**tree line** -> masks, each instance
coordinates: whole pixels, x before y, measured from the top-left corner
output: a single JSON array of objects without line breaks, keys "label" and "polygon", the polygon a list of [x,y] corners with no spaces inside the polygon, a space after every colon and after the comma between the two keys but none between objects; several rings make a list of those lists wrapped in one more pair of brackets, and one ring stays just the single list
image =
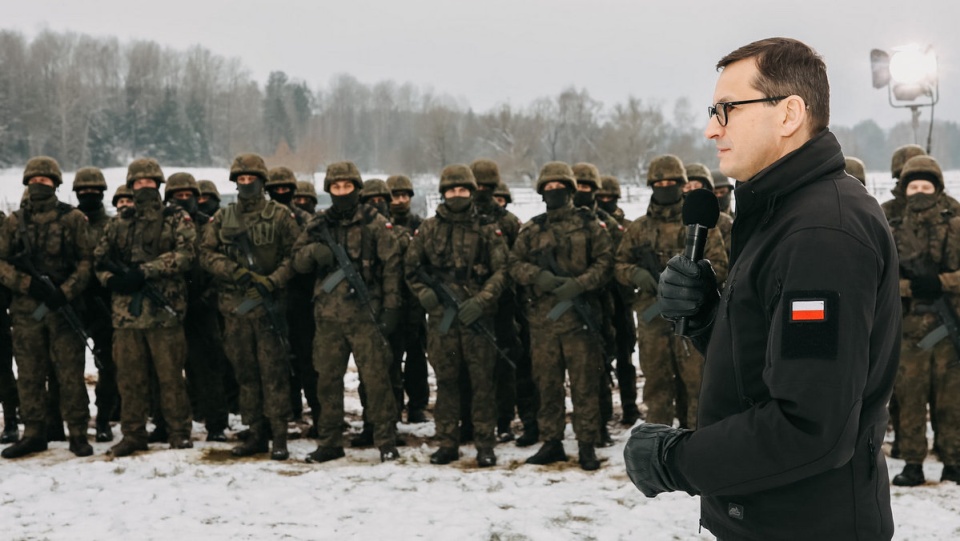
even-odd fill
[{"label": "tree line", "polygon": [[[89,165],[107,167],[124,165],[137,156],[150,156],[177,166],[225,166],[236,153],[253,151],[304,174],[324,169],[326,163],[348,159],[367,171],[400,172],[412,175],[438,172],[445,164],[470,161],[481,156],[496,160],[506,181],[524,184],[535,178],[540,165],[551,160],[594,162],[606,174],[615,174],[628,183],[644,178],[646,163],[657,154],[670,153],[715,167],[714,146],[701,135],[706,113],[682,96],[669,105],[631,97],[610,107],[593,98],[585,88],[570,87],[522,106],[505,104],[477,113],[468,104],[441,93],[390,80],[367,85],[348,74],[335,76],[325,87],[315,88],[280,71],[271,72],[266,83],[257,82],[239,59],[222,57],[200,46],[178,51],[150,41],[128,41],[46,30],[29,39],[17,31],[0,31],[0,166],[18,166],[35,154],[53,155],[67,170]],[[906,121],[885,131],[870,119],[851,128],[833,127],[848,154],[861,157],[872,171],[886,168],[893,148],[915,140],[911,125]],[[960,156],[960,127],[952,121],[934,124],[934,153],[946,168],[957,167]]]}]

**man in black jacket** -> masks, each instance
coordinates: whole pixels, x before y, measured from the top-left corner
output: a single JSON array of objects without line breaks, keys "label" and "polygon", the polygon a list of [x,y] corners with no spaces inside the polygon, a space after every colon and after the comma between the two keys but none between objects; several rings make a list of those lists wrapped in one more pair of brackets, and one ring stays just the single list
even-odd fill
[{"label": "man in black jacket", "polygon": [[702,496],[701,524],[722,539],[891,539],[893,531],[887,469],[880,449],[887,422],[886,408],[897,371],[900,334],[900,310],[897,252],[880,207],[857,180],[844,173],[844,158],[837,140],[829,130],[829,87],[822,59],[810,47],[793,39],[773,38],[749,44],[723,58],[705,135],[716,142],[721,172],[745,181],[736,190],[738,216],[733,229],[729,276],[720,299],[710,261],[674,256],[659,280],[661,314],[668,319],[688,317],[688,333],[706,356],[697,431],[685,431],[662,425],[642,425],[635,430],[624,452],[629,476],[648,498],[665,491],[681,490]]}]

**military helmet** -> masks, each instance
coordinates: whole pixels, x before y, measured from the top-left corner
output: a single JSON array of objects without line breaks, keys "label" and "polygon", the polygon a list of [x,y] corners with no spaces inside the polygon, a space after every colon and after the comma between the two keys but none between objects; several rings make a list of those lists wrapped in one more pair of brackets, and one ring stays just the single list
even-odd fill
[{"label": "military helmet", "polygon": [[439,192],[442,196],[449,189],[460,186],[468,188],[472,192],[477,191],[477,183],[473,173],[469,166],[462,164],[447,165],[441,173],[439,185]]},{"label": "military helmet", "polygon": [[601,184],[601,177],[598,169],[593,163],[581,162],[573,165],[572,169],[578,185],[581,184],[585,184],[592,185],[595,190],[599,189]]},{"label": "military helmet", "polygon": [[513,202],[511,193],[509,188],[506,184],[500,181],[492,194],[496,197],[502,197],[508,204]]},{"label": "military helmet", "polygon": [[265,186],[268,188],[276,186],[288,186],[295,189],[297,181],[295,174],[291,169],[283,166],[279,166],[271,169],[268,172],[268,178]]},{"label": "military helmet", "polygon": [[845,171],[852,176],[858,179],[862,184],[866,185],[865,170],[865,165],[863,161],[855,157],[845,157]]},{"label": "military helmet", "polygon": [[294,197],[304,197],[311,198],[315,204],[318,203],[318,197],[313,183],[308,181],[297,181],[297,186],[295,192]]},{"label": "military helmet", "polygon": [[158,162],[152,158],[139,158],[132,161],[128,167],[126,180],[127,186],[132,189],[134,183],[137,179],[146,178],[152,179],[156,181],[158,186],[164,182],[165,178]]},{"label": "military helmet", "polygon": [[539,174],[536,188],[538,193],[542,194],[544,186],[550,182],[556,181],[566,184],[571,190],[576,191],[577,187],[577,182],[573,172],[570,166],[563,162],[556,161],[554,162],[549,162],[543,165]]},{"label": "military helmet", "polygon": [[179,172],[170,176],[167,180],[164,193],[165,199],[169,199],[174,192],[185,190],[191,190],[196,197],[201,196],[198,184],[194,177],[190,173],[184,172]]},{"label": "military helmet", "polygon": [[662,180],[674,180],[679,184],[683,184],[687,182],[687,174],[682,162],[678,157],[674,155],[667,154],[655,157],[649,164],[647,175],[647,183],[649,187],[655,183]]},{"label": "military helmet", "polygon": [[619,198],[621,197],[621,189],[619,181],[615,176],[605,175],[601,177],[601,186],[596,195],[609,196]]},{"label": "military helmet", "polygon": [[714,181],[714,189],[723,187],[734,188],[730,181],[729,178],[718,169],[714,169],[716,170],[711,170],[711,175]]},{"label": "military helmet", "polygon": [[327,168],[324,183],[324,191],[329,193],[332,185],[337,181],[348,180],[352,182],[358,191],[363,189],[362,179],[359,171],[357,167],[353,162],[347,161],[331,163]]},{"label": "military helmet", "polygon": [[116,189],[112,198],[112,205],[116,208],[117,203],[120,198],[128,198],[132,199],[134,196],[132,189],[126,185],[121,185]]},{"label": "military helmet", "polygon": [[714,184],[712,175],[709,169],[702,163],[693,163],[685,165],[685,167],[688,181],[695,180],[699,181],[708,189],[713,190]]},{"label": "military helmet", "polygon": [[893,153],[891,163],[891,173],[893,178],[901,179],[902,170],[906,162],[913,157],[918,156],[926,155],[926,151],[921,146],[914,144],[909,144],[898,147]]},{"label": "military helmet", "polygon": [[363,188],[360,193],[360,199],[362,203],[373,197],[379,196],[383,197],[385,201],[389,202],[393,199],[391,193],[386,183],[383,179],[373,178],[372,179],[368,179],[363,182]]},{"label": "military helmet", "polygon": [[907,160],[903,167],[901,172],[900,181],[905,188],[912,180],[922,179],[927,180],[933,183],[938,193],[944,190],[944,181],[942,171],[936,159],[927,155],[918,155]]},{"label": "military helmet", "polygon": [[50,178],[58,188],[62,183],[62,174],[58,162],[53,158],[46,156],[38,156],[31,158],[27,163],[23,175],[23,185],[27,185],[31,178],[40,176]]},{"label": "military helmet", "polygon": [[478,159],[469,164],[475,179],[478,186],[486,186],[494,189],[501,181],[499,170],[497,163],[488,159]]},{"label": "military helmet", "polygon": [[402,175],[392,175],[386,179],[386,183],[391,192],[405,191],[409,193],[411,197],[415,195],[413,185],[409,177]]},{"label": "military helmet", "polygon": [[219,191],[216,185],[213,181],[209,180],[199,180],[197,184],[200,196],[206,196],[211,197],[215,199],[219,202],[221,199]]},{"label": "military helmet", "polygon": [[108,187],[102,172],[99,168],[91,167],[86,167],[78,170],[75,174],[72,190],[76,192],[83,189],[93,189],[107,191]]},{"label": "military helmet", "polygon": [[240,175],[253,175],[257,176],[266,182],[268,179],[268,171],[265,163],[262,157],[256,154],[250,153],[240,154],[235,157],[231,166],[229,180],[235,182]]}]

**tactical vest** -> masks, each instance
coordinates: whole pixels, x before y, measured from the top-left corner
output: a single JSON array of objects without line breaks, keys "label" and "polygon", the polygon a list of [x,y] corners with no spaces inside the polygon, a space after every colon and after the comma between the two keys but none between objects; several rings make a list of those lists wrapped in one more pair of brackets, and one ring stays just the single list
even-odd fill
[{"label": "tactical vest", "polygon": [[[277,220],[280,212],[289,212],[284,206],[273,201],[268,201],[262,210],[253,215],[253,220],[243,217],[236,203],[232,203],[220,211],[222,215],[221,228],[219,232],[219,239],[222,244],[225,255],[233,261],[262,274],[268,274],[274,271],[282,260],[279,248],[281,244],[278,239]],[[249,261],[240,246],[240,236],[245,233],[247,235],[253,261]]]},{"label": "tactical vest", "polygon": [[67,233],[68,228],[63,222],[64,217],[74,209],[68,204],[58,201],[55,207],[56,218],[47,224],[39,224],[31,220],[30,213],[22,209],[13,212],[17,219],[17,229],[14,243],[20,254],[29,254],[32,263],[39,272],[49,275],[54,282],[61,283],[75,271],[79,255],[76,250],[76,242],[70,242]]}]

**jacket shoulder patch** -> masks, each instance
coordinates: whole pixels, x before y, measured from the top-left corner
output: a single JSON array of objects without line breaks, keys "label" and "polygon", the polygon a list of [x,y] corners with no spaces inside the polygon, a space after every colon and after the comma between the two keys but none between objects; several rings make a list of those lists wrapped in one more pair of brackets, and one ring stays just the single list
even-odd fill
[{"label": "jacket shoulder patch", "polygon": [[833,360],[837,357],[839,334],[839,308],[840,296],[838,291],[786,291],[781,301],[782,319],[781,356],[785,359],[816,359]]}]

